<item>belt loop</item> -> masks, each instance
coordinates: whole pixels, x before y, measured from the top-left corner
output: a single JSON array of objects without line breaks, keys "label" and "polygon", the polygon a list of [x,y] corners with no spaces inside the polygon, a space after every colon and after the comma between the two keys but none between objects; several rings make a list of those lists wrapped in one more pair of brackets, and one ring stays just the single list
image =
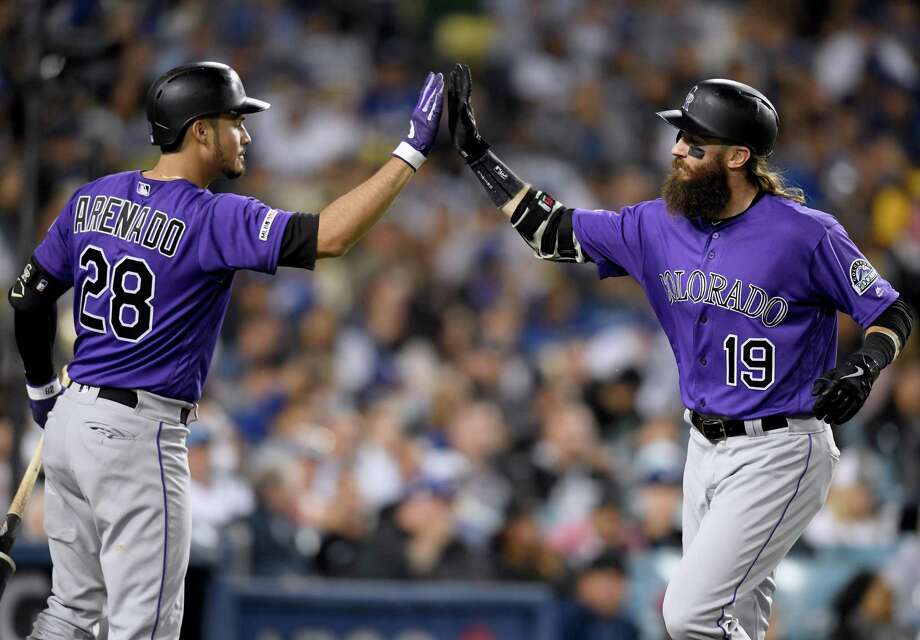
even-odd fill
[{"label": "belt loop", "polygon": [[145,402],[145,395],[141,390],[136,390],[135,392],[137,400],[137,403],[134,409],[135,414],[139,416],[143,414],[141,413],[146,410],[148,403]]},{"label": "belt loop", "polygon": [[762,423],[762,419],[755,419],[753,420],[745,420],[744,423],[746,433],[750,437],[761,437],[765,435]]}]

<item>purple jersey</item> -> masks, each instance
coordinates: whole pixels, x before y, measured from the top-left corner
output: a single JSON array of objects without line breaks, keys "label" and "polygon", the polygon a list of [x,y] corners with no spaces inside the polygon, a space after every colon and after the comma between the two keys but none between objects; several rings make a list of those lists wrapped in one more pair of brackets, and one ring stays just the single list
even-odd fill
[{"label": "purple jersey", "polygon": [[37,260],[51,275],[74,286],[74,322],[77,334],[74,359],[68,367],[69,376],[84,384],[146,390],[163,396],[193,402],[199,399],[229,301],[234,271],[244,269],[275,273],[285,227],[292,214],[273,209],[255,199],[231,194],[215,194],[184,179],[165,181],[144,178],[138,170],[104,177],[78,188],[34,253]]},{"label": "purple jersey", "polygon": [[574,233],[583,250],[597,265],[600,277],[631,275],[641,284],[670,342],[680,371],[680,389],[685,406],[703,413],[741,419],[753,419],[775,414],[798,416],[811,414],[814,402],[810,392],[814,380],[836,364],[837,309],[850,315],[865,329],[898,297],[897,291],[875,271],[833,216],[776,196],[764,195],[741,215],[718,223],[672,215],[660,198],[613,211],[574,210]]}]

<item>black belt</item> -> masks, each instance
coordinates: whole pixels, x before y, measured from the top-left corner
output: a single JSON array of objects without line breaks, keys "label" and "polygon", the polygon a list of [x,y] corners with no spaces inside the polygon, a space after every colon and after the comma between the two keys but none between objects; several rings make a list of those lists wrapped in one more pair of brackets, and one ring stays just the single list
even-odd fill
[{"label": "black belt", "polygon": [[[138,396],[136,391],[129,389],[106,387],[99,387],[98,398],[109,400],[126,406],[133,409],[137,407],[138,403]],[[191,412],[190,408],[185,407],[180,410],[180,421],[183,425],[187,425],[188,418]],[[72,381],[68,386],[75,384],[81,384]]]},{"label": "black belt", "polygon": [[[743,420],[723,418],[701,414],[695,411],[691,411],[691,421],[694,427],[710,441],[717,441],[740,435],[747,435],[747,431]],[[765,417],[760,419],[763,431],[769,431],[787,427],[788,423],[784,416],[774,415]]]}]

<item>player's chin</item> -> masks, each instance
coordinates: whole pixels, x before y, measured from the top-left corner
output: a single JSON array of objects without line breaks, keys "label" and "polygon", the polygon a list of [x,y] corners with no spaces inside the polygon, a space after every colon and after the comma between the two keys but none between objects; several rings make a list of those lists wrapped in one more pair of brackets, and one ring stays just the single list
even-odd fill
[{"label": "player's chin", "polygon": [[246,170],[245,162],[241,157],[233,166],[225,167],[223,171],[224,176],[229,179],[236,179],[244,175]]}]

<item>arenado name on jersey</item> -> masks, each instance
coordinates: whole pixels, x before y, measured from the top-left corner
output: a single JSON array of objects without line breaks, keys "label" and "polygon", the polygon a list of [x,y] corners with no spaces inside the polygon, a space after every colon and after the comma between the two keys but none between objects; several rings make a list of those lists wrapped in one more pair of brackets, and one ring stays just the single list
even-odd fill
[{"label": "arenado name on jersey", "polygon": [[151,250],[157,250],[167,258],[175,255],[186,229],[186,224],[180,219],[172,217],[166,212],[156,210],[151,214],[151,207],[117,197],[104,195],[81,196],[76,199],[73,220],[73,233],[98,232],[108,234],[139,245]]}]

